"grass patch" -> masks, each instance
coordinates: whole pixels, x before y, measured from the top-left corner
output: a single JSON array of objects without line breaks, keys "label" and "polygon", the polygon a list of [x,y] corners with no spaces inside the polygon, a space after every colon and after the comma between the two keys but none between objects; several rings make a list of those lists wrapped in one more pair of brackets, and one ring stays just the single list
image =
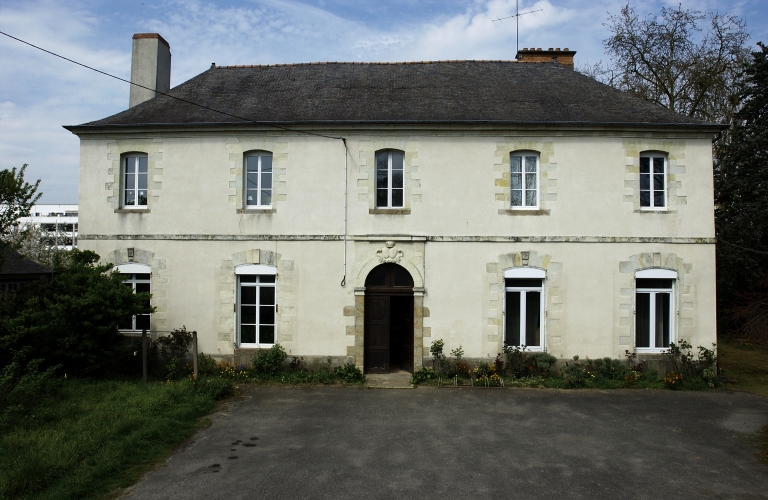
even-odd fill
[{"label": "grass patch", "polygon": [[768,397],[768,344],[755,342],[742,342],[730,340],[721,343],[718,350],[721,375],[729,386],[735,389]]},{"label": "grass patch", "polygon": [[168,384],[108,381],[70,380],[52,397],[0,428],[0,431],[0,493],[0,498],[79,499],[101,498],[113,491],[133,485],[143,473],[172,452],[174,448],[202,425],[201,417],[212,411],[216,403],[211,396],[194,390],[191,382],[185,380]]},{"label": "grass patch", "polygon": [[[721,376],[726,384],[732,388],[768,397],[768,344],[754,341],[748,341],[728,340],[719,344],[719,368],[721,372]],[[765,426],[757,438],[760,460],[768,465],[768,426]]]}]

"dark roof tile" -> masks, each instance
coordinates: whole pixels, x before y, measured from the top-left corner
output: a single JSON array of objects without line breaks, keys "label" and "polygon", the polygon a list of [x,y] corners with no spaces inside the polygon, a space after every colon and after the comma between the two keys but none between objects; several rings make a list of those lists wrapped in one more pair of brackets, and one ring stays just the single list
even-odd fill
[{"label": "dark roof tile", "polygon": [[[172,89],[170,95],[257,122],[276,124],[409,123],[467,123],[593,125],[706,126],[711,124],[679,114],[612,88],[557,63],[520,63],[513,61],[440,61],[415,63],[315,63],[250,66],[216,66]],[[69,128],[76,132],[94,127],[164,125],[233,124],[249,122],[164,96],[159,96],[132,108],[104,119]]]}]

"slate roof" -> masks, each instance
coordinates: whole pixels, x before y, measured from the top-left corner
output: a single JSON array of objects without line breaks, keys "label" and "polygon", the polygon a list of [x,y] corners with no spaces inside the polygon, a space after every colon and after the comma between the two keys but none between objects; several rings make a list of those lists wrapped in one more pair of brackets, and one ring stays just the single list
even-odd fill
[{"label": "slate roof", "polygon": [[3,255],[2,266],[0,269],[0,278],[17,277],[45,274],[52,272],[48,268],[29,259],[25,258],[20,254],[11,248],[6,247],[1,250]]},{"label": "slate roof", "polygon": [[[718,131],[719,126],[674,113],[662,107],[613,89],[560,64],[554,63],[521,63],[514,61],[440,61],[413,63],[319,63],[249,66],[215,66],[169,91],[171,95],[258,122],[274,124],[357,124],[361,123],[416,124],[470,124],[591,125],[701,127]],[[66,128],[76,133],[104,127],[139,126],[183,126],[249,123],[243,120],[163,96],[159,96],[135,107],[101,120]]]}]

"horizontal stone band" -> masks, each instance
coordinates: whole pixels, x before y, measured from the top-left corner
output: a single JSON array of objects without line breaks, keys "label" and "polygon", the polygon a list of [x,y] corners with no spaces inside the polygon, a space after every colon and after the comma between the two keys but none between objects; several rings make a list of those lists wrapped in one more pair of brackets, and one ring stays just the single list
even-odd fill
[{"label": "horizontal stone band", "polygon": [[[356,235],[347,237],[347,241],[383,241],[390,240],[403,241],[456,242],[488,242],[511,243],[660,243],[683,244],[716,244],[716,238],[708,237],[699,238],[693,237],[620,237],[598,236],[425,236]],[[125,234],[80,234],[78,240],[158,240],[181,241],[342,241],[345,237],[341,235],[281,235],[269,234],[239,235],[174,234],[139,234],[135,235]]]}]

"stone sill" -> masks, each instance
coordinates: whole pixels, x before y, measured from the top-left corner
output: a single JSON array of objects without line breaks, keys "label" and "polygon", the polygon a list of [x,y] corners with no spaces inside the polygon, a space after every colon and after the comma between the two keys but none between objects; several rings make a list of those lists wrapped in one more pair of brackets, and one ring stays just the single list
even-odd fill
[{"label": "stone sill", "polygon": [[411,209],[402,209],[380,208],[374,209],[369,209],[369,214],[384,215],[407,215],[411,214]]},{"label": "stone sill", "polygon": [[499,215],[522,216],[546,216],[550,215],[551,210],[539,209],[535,210],[531,210],[519,209],[521,210],[513,209],[501,209],[498,211]]},{"label": "stone sill", "polygon": [[635,213],[642,213],[663,214],[671,214],[676,213],[676,210],[666,209],[640,209],[638,210],[634,210]]},{"label": "stone sill", "polygon": [[114,210],[114,213],[134,213],[143,214],[152,212],[148,208],[144,209],[133,209],[119,208]]},{"label": "stone sill", "polygon": [[266,208],[262,209],[258,208],[243,208],[241,209],[237,209],[237,214],[253,214],[257,215],[262,214],[271,214],[276,213],[276,208]]}]

